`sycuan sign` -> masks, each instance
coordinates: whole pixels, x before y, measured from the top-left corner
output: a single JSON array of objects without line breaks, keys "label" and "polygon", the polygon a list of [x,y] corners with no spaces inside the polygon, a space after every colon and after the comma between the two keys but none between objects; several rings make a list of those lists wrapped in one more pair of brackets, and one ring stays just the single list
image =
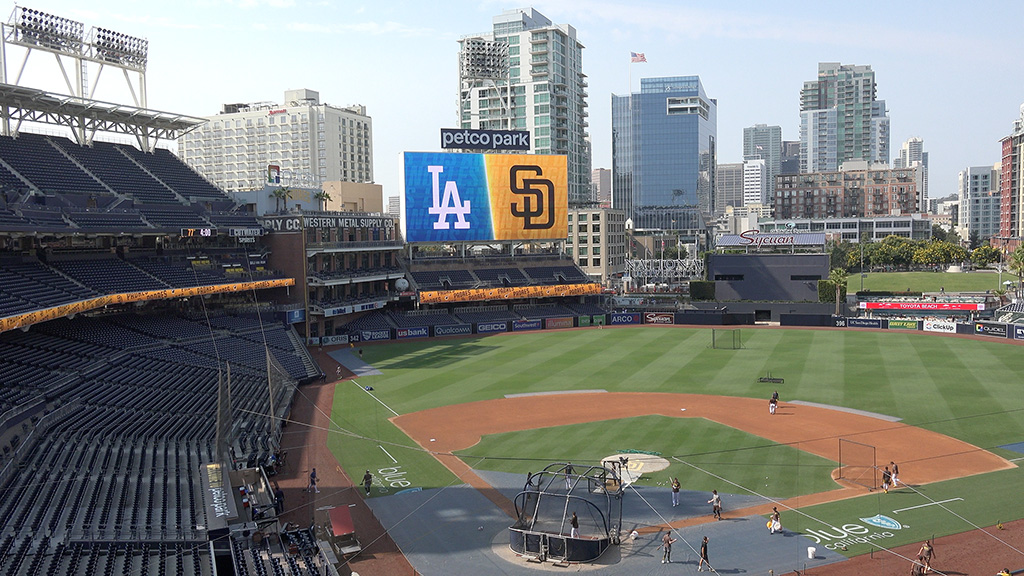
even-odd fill
[{"label": "sycuan sign", "polygon": [[763,233],[757,230],[748,230],[736,235],[723,235],[716,242],[716,248],[746,248],[806,246],[825,246],[825,234],[816,232],[798,233]]}]

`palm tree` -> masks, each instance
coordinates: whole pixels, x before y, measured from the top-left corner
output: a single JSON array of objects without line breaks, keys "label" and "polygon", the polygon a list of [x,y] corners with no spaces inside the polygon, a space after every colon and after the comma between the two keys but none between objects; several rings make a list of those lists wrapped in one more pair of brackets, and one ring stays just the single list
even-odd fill
[{"label": "palm tree", "polygon": [[1021,283],[1024,278],[1024,245],[1020,245],[1014,252],[1010,254],[1008,269],[1018,277],[1018,286],[1017,290],[1019,294],[1022,287]]},{"label": "palm tree", "polygon": [[833,268],[830,272],[829,277],[829,281],[834,285],[836,292],[835,300],[836,304],[835,315],[840,317],[841,297],[841,288],[845,287],[847,280],[847,272],[840,268]]},{"label": "palm tree", "polygon": [[284,211],[287,211],[287,202],[292,196],[292,190],[287,187],[278,187],[271,193],[271,197],[275,198],[276,204],[276,211],[280,212],[283,199]]},{"label": "palm tree", "polygon": [[319,201],[321,206],[321,210],[326,211],[328,203],[333,199],[331,195],[327,192],[323,190],[321,190],[315,194],[315,198]]}]

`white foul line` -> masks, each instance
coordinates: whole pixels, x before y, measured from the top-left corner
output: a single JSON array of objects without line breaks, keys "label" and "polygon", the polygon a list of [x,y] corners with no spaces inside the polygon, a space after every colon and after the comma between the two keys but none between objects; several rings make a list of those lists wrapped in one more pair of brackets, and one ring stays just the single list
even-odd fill
[{"label": "white foul line", "polygon": [[[369,391],[364,389],[364,391],[393,414],[396,416],[400,415],[380,400],[374,395]],[[352,380],[353,383],[358,384],[355,380]]]},{"label": "white foul line", "polygon": [[397,464],[397,460],[385,449],[380,445],[377,446],[391,459],[393,463]]},{"label": "white foul line", "polygon": [[955,498],[941,501],[933,502],[911,507],[892,511],[894,514],[898,514],[900,512],[929,506],[942,504],[955,501],[962,501],[962,498]]}]

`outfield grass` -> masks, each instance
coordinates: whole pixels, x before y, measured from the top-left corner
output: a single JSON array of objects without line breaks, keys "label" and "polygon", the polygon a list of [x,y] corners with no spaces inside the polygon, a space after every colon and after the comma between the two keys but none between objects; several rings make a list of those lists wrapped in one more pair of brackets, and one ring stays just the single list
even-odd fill
[{"label": "outfield grass", "polygon": [[[948,292],[980,292],[1006,288],[1000,284],[1000,274],[992,272],[950,273],[944,272],[892,272],[888,273],[866,273],[863,284],[863,290],[884,291],[901,291],[938,292],[943,288]],[[861,279],[857,273],[851,273],[848,277],[847,291],[851,294],[861,290]],[[1002,276],[1002,281],[1017,281],[1016,276],[1005,272]]]},{"label": "outfield grass", "polygon": [[[1024,372],[1024,354],[1020,348],[1003,343],[942,337],[922,333],[807,330],[742,329],[744,350],[710,350],[710,330],[647,327],[534,333],[439,341],[431,340],[364,347],[365,359],[384,373],[340,385],[333,414],[337,425],[355,434],[405,445],[410,441],[387,421],[391,411],[406,413],[449,404],[499,398],[506,394],[587,389],[622,391],[701,393],[766,398],[772,386],[755,382],[765,372],[787,379],[779,388],[782,397],[856,408],[900,417],[908,424],[925,427],[989,449],[1002,444],[1024,440],[1024,416],[1019,412],[1004,413],[1009,408],[1021,408],[1020,374]],[[359,443],[340,438],[341,457],[361,472]],[[361,385],[373,385],[379,404],[361,390]],[[449,478],[435,478],[424,485],[443,485]],[[511,457],[524,455],[519,450],[494,456]]]}]

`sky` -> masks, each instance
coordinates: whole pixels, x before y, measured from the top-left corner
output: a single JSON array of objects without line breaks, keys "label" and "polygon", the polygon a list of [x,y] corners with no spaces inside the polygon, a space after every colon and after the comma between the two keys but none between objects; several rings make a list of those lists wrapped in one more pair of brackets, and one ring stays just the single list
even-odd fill
[{"label": "sky", "polygon": [[[1024,4],[1008,0],[969,5],[950,1],[833,2],[549,0],[531,6],[556,23],[573,25],[583,46],[583,66],[589,82],[589,125],[594,167],[611,167],[611,95],[638,91],[641,77],[699,75],[708,96],[718,101],[719,162],[740,162],[743,128],[756,124],[781,125],[784,140],[799,140],[799,94],[803,82],[815,79],[819,61],[871,66],[876,73],[877,97],[886,101],[891,120],[891,160],[909,137],[921,137],[930,156],[930,196],[934,198],[956,193],[958,172],[969,166],[990,165],[1000,160],[1000,139],[1009,135],[1024,103],[1024,51],[1018,39]],[[151,109],[197,116],[216,115],[223,103],[280,102],[286,89],[307,88],[318,91],[322,102],[339,106],[363,104],[372,118],[375,181],[384,186],[384,197],[398,195],[399,153],[439,149],[439,128],[457,126],[457,40],[464,35],[490,32],[494,15],[530,4],[476,0],[355,2],[323,0],[94,0],[27,0],[21,5],[69,18],[149,40],[147,95]],[[67,94],[68,90],[53,58],[38,53],[29,59],[20,84]],[[108,68],[95,83],[97,99],[131,104],[125,80]],[[7,51],[7,75],[12,80],[21,66],[22,52]],[[629,64],[630,51],[645,53],[648,63]]]}]

